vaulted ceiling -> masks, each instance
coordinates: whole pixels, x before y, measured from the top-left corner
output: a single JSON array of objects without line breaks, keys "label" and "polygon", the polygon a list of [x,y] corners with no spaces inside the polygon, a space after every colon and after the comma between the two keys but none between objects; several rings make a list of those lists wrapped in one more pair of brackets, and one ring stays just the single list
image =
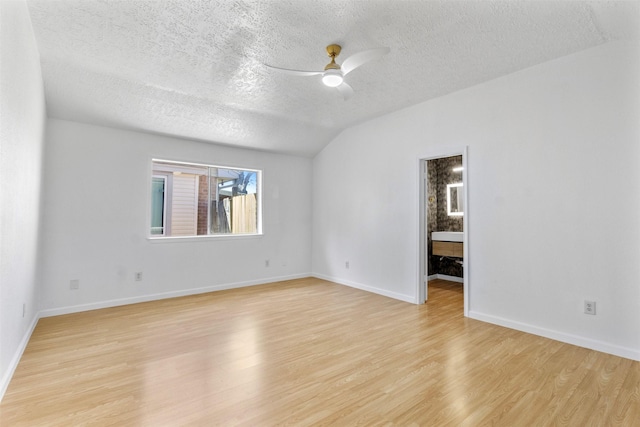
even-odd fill
[{"label": "vaulted ceiling", "polygon": [[[313,157],[342,130],[357,123],[609,41],[639,38],[640,6],[636,1],[454,1],[328,0],[57,0],[28,0],[28,4],[41,57],[48,117],[58,118],[217,143]],[[319,77],[297,77],[270,70],[264,64],[293,69],[321,70],[329,62],[324,46],[336,42],[344,48],[338,62],[365,48],[390,47],[390,53],[351,72],[346,79],[356,94],[346,102],[335,89],[323,86]]]}]

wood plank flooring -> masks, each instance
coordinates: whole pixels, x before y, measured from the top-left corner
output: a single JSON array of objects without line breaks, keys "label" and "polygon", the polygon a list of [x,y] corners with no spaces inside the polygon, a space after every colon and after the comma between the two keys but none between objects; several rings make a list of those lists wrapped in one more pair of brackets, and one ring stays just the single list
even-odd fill
[{"label": "wood plank flooring", "polygon": [[151,426],[307,426],[316,425],[339,426],[537,426],[557,425],[578,426],[640,426],[640,363],[469,319],[463,317],[461,285],[443,281],[431,281],[429,300],[424,306],[413,305],[317,279],[311,278],[40,319],[0,407],[0,426],[57,426],[86,425]]}]

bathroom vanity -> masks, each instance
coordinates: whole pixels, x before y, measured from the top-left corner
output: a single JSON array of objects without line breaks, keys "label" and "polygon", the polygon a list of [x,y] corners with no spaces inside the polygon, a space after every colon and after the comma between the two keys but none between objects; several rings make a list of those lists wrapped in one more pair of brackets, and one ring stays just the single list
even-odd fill
[{"label": "bathroom vanity", "polygon": [[436,255],[461,258],[463,257],[463,239],[464,237],[463,232],[432,232],[432,255]]}]

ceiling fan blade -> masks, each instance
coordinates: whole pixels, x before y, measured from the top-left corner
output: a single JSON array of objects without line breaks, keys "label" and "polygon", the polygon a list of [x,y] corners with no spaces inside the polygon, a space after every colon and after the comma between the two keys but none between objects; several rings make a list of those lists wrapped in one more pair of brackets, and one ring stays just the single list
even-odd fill
[{"label": "ceiling fan blade", "polygon": [[322,71],[313,71],[295,70],[276,67],[265,64],[263,64],[267,67],[271,69],[276,70],[280,72],[297,76],[307,76],[320,75],[324,72]]},{"label": "ceiling fan blade", "polygon": [[349,85],[345,82],[343,82],[343,83],[336,87],[336,88],[342,95],[345,101],[349,99],[353,96],[354,92],[354,91],[350,85]]},{"label": "ceiling fan blade", "polygon": [[366,50],[356,53],[345,59],[341,65],[341,69],[345,75],[352,71],[356,68],[372,60],[380,58],[390,52],[390,48],[386,47],[378,48]]}]

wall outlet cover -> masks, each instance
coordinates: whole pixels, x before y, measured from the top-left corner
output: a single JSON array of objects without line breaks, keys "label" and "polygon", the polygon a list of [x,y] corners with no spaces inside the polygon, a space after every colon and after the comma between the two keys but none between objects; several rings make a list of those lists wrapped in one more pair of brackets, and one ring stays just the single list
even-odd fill
[{"label": "wall outlet cover", "polygon": [[594,301],[589,301],[585,300],[584,303],[584,312],[585,314],[594,315],[596,314],[596,302]]}]

